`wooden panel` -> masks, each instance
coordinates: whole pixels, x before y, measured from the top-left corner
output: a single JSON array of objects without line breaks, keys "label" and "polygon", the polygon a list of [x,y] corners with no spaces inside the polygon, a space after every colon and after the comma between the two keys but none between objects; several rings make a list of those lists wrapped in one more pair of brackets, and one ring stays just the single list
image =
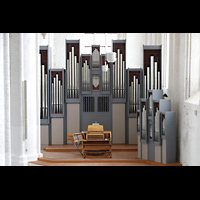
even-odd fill
[{"label": "wooden panel", "polygon": [[67,123],[66,121],[67,125],[67,134],[70,133],[80,132],[80,104],[67,104]]},{"label": "wooden panel", "polygon": [[125,104],[113,104],[112,107],[112,123],[113,139],[113,143],[116,144],[125,144]]},{"label": "wooden panel", "polygon": [[155,162],[157,162],[161,163],[161,146],[155,146]]},{"label": "wooden panel", "polygon": [[44,147],[48,146],[49,142],[48,138],[49,140],[48,134],[49,136],[49,126],[48,125],[46,126],[42,125],[44,126],[40,126],[41,134],[41,145],[43,149]]},{"label": "wooden panel", "polygon": [[52,129],[52,144],[54,145],[58,144],[62,144],[64,143],[63,140],[63,118],[52,118],[52,123],[51,121]]},{"label": "wooden panel", "polygon": [[166,144],[166,139],[163,139],[162,144],[162,163],[166,164],[167,162],[167,158],[166,151],[167,153],[166,148],[167,145]]},{"label": "wooden panel", "polygon": [[75,133],[68,133],[67,136],[67,141],[70,142],[74,142],[74,139],[73,134]]},{"label": "wooden panel", "polygon": [[137,138],[136,129],[137,123],[136,118],[130,118],[128,119],[129,121],[129,144],[137,144],[138,143]]},{"label": "wooden panel", "polygon": [[143,144],[141,144],[142,146],[142,159],[147,160],[148,160],[148,144],[141,143]]}]

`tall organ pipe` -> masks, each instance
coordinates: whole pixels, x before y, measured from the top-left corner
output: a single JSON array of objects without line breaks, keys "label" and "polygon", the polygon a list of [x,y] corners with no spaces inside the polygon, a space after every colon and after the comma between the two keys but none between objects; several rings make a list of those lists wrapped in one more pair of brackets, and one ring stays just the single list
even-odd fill
[{"label": "tall organ pipe", "polygon": [[45,65],[42,65],[42,118],[44,118],[44,114],[45,104]]},{"label": "tall organ pipe", "polygon": [[123,58],[121,53],[120,55],[120,82],[119,80],[120,88],[120,96],[122,99],[123,95],[123,91],[122,93],[123,86],[122,81],[123,67]]},{"label": "tall organ pipe", "polygon": [[146,126],[146,114],[145,105],[142,109],[142,139],[147,139],[145,138]]},{"label": "tall organ pipe", "polygon": [[73,53],[69,52],[69,97],[70,99],[72,95],[71,94],[71,86],[72,78],[71,75],[72,73],[71,70],[72,72],[71,67],[72,64],[71,55]]},{"label": "tall organ pipe", "polygon": [[136,106],[135,112],[137,112],[138,106],[138,79],[136,77],[136,104],[135,108]]},{"label": "tall organ pipe", "polygon": [[74,56],[74,97],[77,98],[77,90],[76,79],[78,79],[77,74],[77,56]]},{"label": "tall organ pipe", "polygon": [[56,103],[56,78],[54,76],[54,91],[53,89],[54,95],[54,103],[53,108],[55,114],[56,111],[55,107]]},{"label": "tall organ pipe", "polygon": [[147,67],[147,92],[150,88],[150,72],[149,74],[150,70],[149,72],[149,67]]},{"label": "tall organ pipe", "polygon": [[47,74],[45,74],[45,118],[47,118],[47,114],[48,102],[47,104],[48,100],[47,102],[48,92],[47,86],[48,84],[48,79],[47,81],[48,77],[47,79]]},{"label": "tall organ pipe", "polygon": [[147,88],[146,83],[147,85],[147,78],[146,80],[147,76],[145,74],[144,77],[144,90],[145,92],[144,97],[147,98],[147,94],[146,96],[147,92]]},{"label": "tall organ pipe", "polygon": [[133,79],[133,111],[135,114],[135,103],[136,105],[135,98],[135,88],[136,80],[136,76],[134,74]]},{"label": "tall organ pipe", "polygon": [[76,72],[77,72],[76,75],[77,73],[76,80],[77,94],[77,98],[79,98],[79,63],[77,63],[77,67]]},{"label": "tall organ pipe", "polygon": [[58,112],[58,74],[56,74],[56,112]]},{"label": "tall organ pipe", "polygon": [[122,81],[123,95],[123,99],[125,96],[125,61],[123,61],[122,74],[122,80],[123,82]]},{"label": "tall organ pipe", "polygon": [[119,89],[120,83],[120,79],[119,81],[120,77],[120,49],[117,50],[117,54],[118,60],[117,58],[118,68],[118,78],[117,87],[118,93],[118,97],[120,97],[120,92],[119,91],[120,87]]},{"label": "tall organ pipe", "polygon": [[60,112],[61,98],[61,82],[59,79],[58,84],[58,112]]},{"label": "tall organ pipe", "polygon": [[69,79],[70,75],[70,65],[69,67],[70,63],[69,65],[69,59],[67,59],[67,97],[70,98],[70,91],[69,93],[70,83],[69,85],[70,81],[70,77]]},{"label": "tall organ pipe", "polygon": [[113,62],[113,97],[115,97],[115,64]]},{"label": "tall organ pipe", "polygon": [[71,64],[72,74],[71,84],[72,94],[72,98],[74,98],[74,63],[75,65],[74,60],[74,47],[72,47],[72,55],[71,53],[72,57],[71,59],[72,61],[72,66]]},{"label": "tall organ pipe", "polygon": [[62,114],[63,110],[63,95],[62,84],[60,87],[60,111]]},{"label": "tall organ pipe", "polygon": [[157,84],[157,62],[155,62],[155,90],[157,90],[158,89]]},{"label": "tall organ pipe", "polygon": [[151,56],[150,59],[150,63],[151,77],[151,90],[155,89],[154,88],[154,56]]},{"label": "tall organ pipe", "polygon": [[161,81],[160,72],[158,72],[158,90],[160,90],[160,83]]},{"label": "tall organ pipe", "polygon": [[52,83],[52,106],[51,104],[52,108],[52,112],[54,113],[54,83]]},{"label": "tall organ pipe", "polygon": [[131,112],[134,112],[134,93],[133,95],[134,82],[131,82]]}]

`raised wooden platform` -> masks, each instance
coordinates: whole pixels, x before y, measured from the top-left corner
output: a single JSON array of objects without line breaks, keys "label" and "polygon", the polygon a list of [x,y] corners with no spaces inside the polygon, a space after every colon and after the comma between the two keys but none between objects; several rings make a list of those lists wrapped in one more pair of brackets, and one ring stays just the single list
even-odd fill
[{"label": "raised wooden platform", "polygon": [[[47,152],[77,152],[77,150],[75,146],[73,145],[50,145],[44,150]],[[112,151],[116,152],[117,150],[117,152],[121,151],[125,152],[123,151],[137,151],[137,145],[112,145]],[[80,145],[79,149],[82,150]]]},{"label": "raised wooden platform", "polygon": [[43,157],[42,158],[38,158],[38,161],[28,163],[37,165],[46,166],[181,166],[181,164],[180,163],[176,163],[168,165],[140,159],[137,158],[138,154],[137,149],[137,145],[113,145],[112,148],[113,153],[112,154],[112,158],[102,158],[99,156],[93,156],[85,158],[82,157],[82,156],[74,146],[75,145],[52,145],[45,148],[47,149],[42,151],[43,155]]}]

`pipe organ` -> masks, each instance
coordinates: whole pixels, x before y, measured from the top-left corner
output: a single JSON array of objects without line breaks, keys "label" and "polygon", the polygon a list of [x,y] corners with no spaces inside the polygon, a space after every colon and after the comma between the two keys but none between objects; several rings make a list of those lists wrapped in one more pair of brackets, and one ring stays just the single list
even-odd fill
[{"label": "pipe organ", "polygon": [[[163,99],[162,82],[162,65],[161,67],[162,50],[161,46],[143,46],[143,68],[126,68],[126,40],[113,40],[112,49],[116,54],[116,61],[113,63],[106,62],[105,55],[100,55],[100,45],[91,45],[91,54],[80,54],[80,40],[66,40],[66,69],[49,69],[48,47],[41,47],[40,51],[41,57],[41,102],[40,106],[41,110],[41,126],[48,126],[48,141],[49,145],[55,144],[67,144],[67,134],[71,132],[79,132],[86,130],[87,126],[95,122],[96,123],[104,126],[105,130],[112,132],[112,144],[138,144],[138,157],[144,159],[165,163],[174,162],[174,156],[170,157],[168,152],[175,154],[176,143],[175,130],[175,114],[171,109],[171,100]],[[73,126],[74,123],[78,126]]]}]

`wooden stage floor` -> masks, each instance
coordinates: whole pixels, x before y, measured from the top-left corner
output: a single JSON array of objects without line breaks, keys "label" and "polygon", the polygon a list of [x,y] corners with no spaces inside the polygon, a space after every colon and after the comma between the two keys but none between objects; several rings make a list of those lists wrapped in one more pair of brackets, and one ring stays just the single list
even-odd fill
[{"label": "wooden stage floor", "polygon": [[42,150],[43,156],[42,158],[38,158],[38,160],[33,162],[29,162],[32,167],[32,165],[51,166],[181,166],[181,164],[177,162],[173,164],[167,165],[150,161],[139,159],[138,158],[137,145],[113,145],[112,148],[112,158],[102,158],[98,156],[94,156],[85,158],[83,158],[81,154],[74,146],[75,145],[51,145],[46,148],[47,149]]}]

